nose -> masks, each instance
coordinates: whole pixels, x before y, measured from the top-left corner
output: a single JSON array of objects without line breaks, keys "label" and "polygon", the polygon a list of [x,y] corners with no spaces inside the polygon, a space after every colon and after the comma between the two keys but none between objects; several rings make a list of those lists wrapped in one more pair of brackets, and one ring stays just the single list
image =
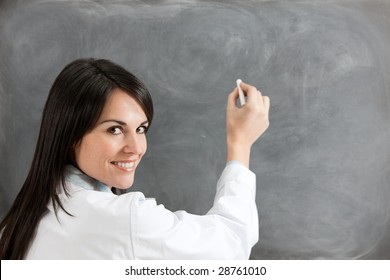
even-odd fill
[{"label": "nose", "polygon": [[133,154],[140,155],[144,153],[146,149],[146,140],[143,135],[136,134],[136,133],[132,134],[130,134],[126,135],[124,144],[123,151],[128,154]]}]

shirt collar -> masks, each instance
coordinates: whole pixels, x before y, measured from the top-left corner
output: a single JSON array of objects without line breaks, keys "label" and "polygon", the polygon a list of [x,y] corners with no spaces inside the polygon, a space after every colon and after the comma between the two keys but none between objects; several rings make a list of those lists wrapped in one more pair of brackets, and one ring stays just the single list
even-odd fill
[{"label": "shirt collar", "polygon": [[102,183],[97,180],[90,177],[74,166],[72,165],[67,165],[65,170],[66,178],[69,181],[73,184],[83,188],[87,190],[91,190],[105,192],[110,192],[111,194],[111,189],[106,185]]}]

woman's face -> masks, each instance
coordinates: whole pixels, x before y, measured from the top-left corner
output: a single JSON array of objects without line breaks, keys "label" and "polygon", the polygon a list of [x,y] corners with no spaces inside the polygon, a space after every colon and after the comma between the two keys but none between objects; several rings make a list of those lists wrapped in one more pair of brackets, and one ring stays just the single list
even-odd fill
[{"label": "woman's face", "polygon": [[93,129],[85,135],[75,149],[75,157],[78,167],[87,175],[105,184],[110,187],[115,187],[121,189],[125,189],[131,187],[134,181],[134,175],[137,167],[147,149],[146,132],[149,124],[146,116],[143,110],[133,98],[121,89],[114,89],[111,93],[101,115]]}]

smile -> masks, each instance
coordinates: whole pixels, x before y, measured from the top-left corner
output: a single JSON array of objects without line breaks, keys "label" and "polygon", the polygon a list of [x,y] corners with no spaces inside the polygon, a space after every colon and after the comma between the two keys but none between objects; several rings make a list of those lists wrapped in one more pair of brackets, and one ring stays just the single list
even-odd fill
[{"label": "smile", "polygon": [[122,170],[128,171],[132,171],[133,170],[135,166],[135,162],[118,162],[112,161],[114,162],[110,162],[117,167]]}]

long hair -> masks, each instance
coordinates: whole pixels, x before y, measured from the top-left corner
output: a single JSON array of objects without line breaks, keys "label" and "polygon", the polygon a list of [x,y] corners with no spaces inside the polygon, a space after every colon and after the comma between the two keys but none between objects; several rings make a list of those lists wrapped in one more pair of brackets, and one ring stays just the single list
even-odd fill
[{"label": "long hair", "polygon": [[136,100],[145,113],[150,125],[153,117],[153,106],[151,96],[142,82],[133,75],[120,66],[108,60],[100,59],[78,59],[67,65],[60,73],[51,87],[43,112],[40,130],[34,155],[30,170],[22,187],[10,209],[0,225],[1,236],[0,243],[0,259],[24,259],[33,239],[40,220],[47,210],[48,203],[52,203],[56,213],[59,207],[67,213],[57,194],[62,191],[67,194],[65,182],[65,167],[69,164],[74,164],[74,148],[88,131],[92,129],[102,112],[107,99],[114,88],[119,88],[125,91]]}]

